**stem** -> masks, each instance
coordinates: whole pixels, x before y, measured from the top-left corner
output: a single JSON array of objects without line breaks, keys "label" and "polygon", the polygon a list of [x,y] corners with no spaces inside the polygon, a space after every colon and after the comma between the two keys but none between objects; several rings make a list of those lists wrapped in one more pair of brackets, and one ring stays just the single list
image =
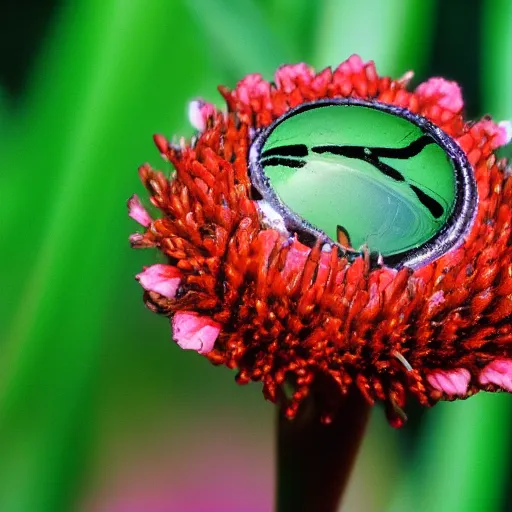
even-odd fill
[{"label": "stem", "polygon": [[277,512],[335,512],[338,508],[341,497],[345,488],[363,436],[369,415],[369,407],[357,389],[353,389],[343,399],[330,424],[321,424],[314,393],[302,403],[294,420],[288,420],[280,410],[278,419],[277,448],[278,455],[277,466]]}]

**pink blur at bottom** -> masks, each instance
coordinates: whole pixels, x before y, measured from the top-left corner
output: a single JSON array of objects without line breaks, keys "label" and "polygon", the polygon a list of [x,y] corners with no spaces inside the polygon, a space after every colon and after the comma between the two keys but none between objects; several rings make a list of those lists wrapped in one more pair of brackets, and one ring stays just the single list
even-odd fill
[{"label": "pink blur at bottom", "polygon": [[147,445],[143,442],[130,450],[138,450],[141,454],[134,456],[133,454],[116,467],[109,467],[100,490],[95,492],[81,508],[79,512],[268,512],[272,511],[274,470],[273,466],[271,429],[233,423],[228,418],[215,426],[195,417],[197,428],[190,432],[167,431]]}]

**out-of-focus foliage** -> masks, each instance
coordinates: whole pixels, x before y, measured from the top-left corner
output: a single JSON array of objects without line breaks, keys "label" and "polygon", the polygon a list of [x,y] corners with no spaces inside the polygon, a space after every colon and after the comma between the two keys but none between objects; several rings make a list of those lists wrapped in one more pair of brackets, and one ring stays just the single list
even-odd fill
[{"label": "out-of-focus foliage", "polygon": [[[268,76],[281,63],[306,61],[316,66],[336,65],[354,52],[376,60],[378,71],[398,75],[415,68],[422,80],[430,70],[449,70],[465,89],[482,91],[471,103],[499,118],[512,118],[512,4],[506,0],[443,3],[417,0],[322,0],[314,3],[303,0],[152,0],[85,0],[59,3],[38,46],[22,97],[13,98],[0,86],[0,239],[2,270],[0,308],[0,511],[13,512],[245,510],[270,511],[273,498],[273,408],[262,399],[258,385],[241,388],[233,383],[234,372],[212,366],[196,354],[182,351],[171,342],[168,323],[145,310],[133,275],[156,258],[154,253],[129,251],[127,236],[137,228],[126,215],[125,201],[134,191],[144,197],[135,168],[146,160],[167,171],[151,141],[153,132],[191,136],[186,117],[186,101],[199,96],[218,103],[217,84],[231,85],[250,71]],[[400,432],[392,431],[376,409],[346,500],[347,511],[502,511],[509,468],[510,396],[481,396],[467,402],[444,404],[422,414],[413,410],[410,425]],[[465,58],[482,64],[462,69],[447,43],[453,34],[436,31],[441,24],[470,41]],[[15,44],[0,51],[17,51]]]}]

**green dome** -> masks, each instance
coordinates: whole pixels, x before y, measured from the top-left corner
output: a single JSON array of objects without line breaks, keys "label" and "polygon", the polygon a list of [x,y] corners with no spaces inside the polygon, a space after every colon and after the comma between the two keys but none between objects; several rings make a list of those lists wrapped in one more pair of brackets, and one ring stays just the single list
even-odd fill
[{"label": "green dome", "polygon": [[[345,100],[304,105],[288,113],[259,135],[251,152],[251,176],[256,175],[253,182],[264,198],[277,205],[288,225],[302,224],[306,230],[324,234],[341,245],[358,250],[365,245],[372,252],[396,259],[423,246],[448,228],[465,195],[459,188],[466,181],[474,184],[470,196],[474,198],[473,211],[476,204],[476,191],[472,174],[465,180],[458,175],[471,170],[464,154],[448,136],[422,118],[402,109],[379,104]],[[471,222],[474,213],[470,212],[466,225]]]}]

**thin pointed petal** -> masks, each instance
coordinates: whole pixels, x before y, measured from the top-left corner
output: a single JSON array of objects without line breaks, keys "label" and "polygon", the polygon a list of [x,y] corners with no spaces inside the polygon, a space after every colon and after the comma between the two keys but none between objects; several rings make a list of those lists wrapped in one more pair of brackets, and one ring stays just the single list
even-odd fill
[{"label": "thin pointed petal", "polygon": [[140,224],[145,227],[150,226],[152,222],[152,218],[147,211],[143,206],[140,201],[137,195],[133,195],[128,201],[129,215],[132,218]]}]

